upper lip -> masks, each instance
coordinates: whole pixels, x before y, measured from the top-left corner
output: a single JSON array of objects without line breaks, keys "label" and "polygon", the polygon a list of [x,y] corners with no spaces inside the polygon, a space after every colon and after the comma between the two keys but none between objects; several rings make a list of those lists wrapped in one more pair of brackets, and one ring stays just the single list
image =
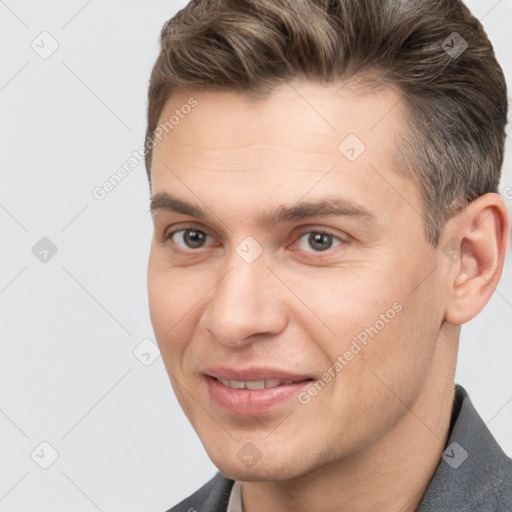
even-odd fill
[{"label": "upper lip", "polygon": [[204,373],[210,376],[220,379],[232,381],[255,381],[273,379],[278,379],[284,381],[290,380],[297,381],[307,380],[312,378],[310,375],[296,374],[279,369],[267,367],[232,368],[226,367],[213,367],[204,369]]}]

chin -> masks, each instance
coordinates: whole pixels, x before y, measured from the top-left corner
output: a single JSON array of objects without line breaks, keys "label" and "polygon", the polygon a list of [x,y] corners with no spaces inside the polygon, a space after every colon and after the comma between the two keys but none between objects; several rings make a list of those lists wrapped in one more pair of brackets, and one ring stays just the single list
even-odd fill
[{"label": "chin", "polygon": [[237,455],[227,458],[225,453],[220,452],[213,454],[209,454],[211,461],[225,477],[233,480],[246,481],[282,481],[289,480],[300,477],[309,472],[304,461],[294,461],[287,457],[286,460],[274,451],[271,457],[266,457],[262,454],[261,458],[255,462],[247,459],[247,463],[243,462],[244,452],[240,453],[240,459]]},{"label": "chin", "polygon": [[267,465],[262,464],[260,467],[246,468],[235,467],[235,465],[224,464],[215,464],[220,472],[226,477],[233,480],[252,482],[275,481],[281,481],[290,480],[302,476],[296,469],[288,468],[286,472],[281,469],[272,468]]}]

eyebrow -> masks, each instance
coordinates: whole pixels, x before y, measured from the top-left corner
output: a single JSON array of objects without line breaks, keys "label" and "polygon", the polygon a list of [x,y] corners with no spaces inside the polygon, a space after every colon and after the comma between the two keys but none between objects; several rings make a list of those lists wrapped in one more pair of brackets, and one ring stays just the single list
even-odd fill
[{"label": "eyebrow", "polygon": [[[257,219],[258,224],[265,226],[272,226],[275,224],[291,221],[303,220],[311,217],[322,216],[342,216],[360,218],[374,223],[377,219],[375,215],[363,206],[341,197],[333,196],[327,196],[318,199],[300,202],[292,206],[287,206],[281,205],[277,209],[263,213]],[[156,194],[151,198],[150,209],[151,215],[160,210],[188,215],[200,219],[210,219],[209,215],[199,207],[184,200],[171,195],[166,192],[161,192]]]}]

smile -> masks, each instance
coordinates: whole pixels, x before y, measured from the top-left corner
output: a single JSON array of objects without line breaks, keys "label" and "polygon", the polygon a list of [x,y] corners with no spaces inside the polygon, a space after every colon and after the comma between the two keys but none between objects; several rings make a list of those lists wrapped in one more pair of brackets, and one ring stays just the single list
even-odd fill
[{"label": "smile", "polygon": [[225,386],[230,388],[237,389],[242,389],[257,390],[269,388],[272,388],[283,385],[287,385],[299,381],[291,380],[287,380],[271,379],[252,381],[231,381],[223,379],[217,379]]}]

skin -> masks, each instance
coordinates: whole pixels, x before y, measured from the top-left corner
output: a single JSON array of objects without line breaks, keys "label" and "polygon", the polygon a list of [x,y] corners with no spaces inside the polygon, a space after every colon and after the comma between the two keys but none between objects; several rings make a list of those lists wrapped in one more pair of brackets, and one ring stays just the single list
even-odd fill
[{"label": "skin", "polygon": [[[506,205],[497,194],[485,194],[448,222],[437,249],[430,245],[425,236],[422,195],[413,180],[397,174],[393,161],[406,107],[395,90],[389,87],[360,96],[347,89],[298,80],[278,88],[263,102],[251,103],[232,92],[182,91],[171,96],[160,118],[165,121],[193,95],[199,104],[154,147],[151,194],[169,192],[208,211],[209,220],[159,209],[153,210],[154,231],[148,267],[148,286],[151,321],[176,397],[214,464],[226,477],[241,481],[244,512],[313,510],[326,511],[415,511],[441,458],[449,428],[460,325],[474,317],[488,301],[502,271],[509,227]],[[209,397],[202,371],[209,366],[269,366],[320,378],[350,347],[353,340],[397,302],[403,307],[307,405],[294,398],[267,413],[251,418],[222,411]],[[345,216],[321,216],[264,227],[256,222],[262,211],[334,194],[366,207],[376,219]],[[364,142],[366,149],[355,161],[349,161],[337,147],[351,132]],[[249,235],[264,249],[261,255],[249,264],[236,253],[237,246]],[[186,228],[200,230],[208,235],[200,248],[189,247],[182,231],[162,243],[163,234]],[[308,241],[309,232],[321,229],[333,233],[332,246],[323,252]],[[236,455],[247,442],[256,447],[262,458],[249,468]],[[443,248],[451,240],[461,257],[449,258]]]}]

